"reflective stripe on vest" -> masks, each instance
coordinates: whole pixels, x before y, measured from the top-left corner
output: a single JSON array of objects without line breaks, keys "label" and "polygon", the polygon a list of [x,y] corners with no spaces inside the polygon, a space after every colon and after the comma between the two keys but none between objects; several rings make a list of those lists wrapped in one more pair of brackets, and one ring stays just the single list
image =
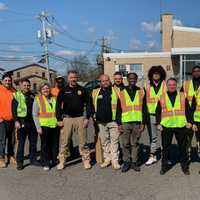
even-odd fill
[{"label": "reflective stripe on vest", "polygon": [[185,97],[183,93],[181,92],[180,94],[178,91],[175,101],[174,106],[172,106],[172,104],[167,93],[161,96],[160,101],[162,110],[161,113],[161,125],[168,128],[179,128],[184,127],[187,123],[186,117],[185,114]]},{"label": "reflective stripe on vest", "polygon": [[133,102],[125,88],[124,90],[123,89],[120,93],[120,99],[122,111],[122,120],[121,118],[122,123],[131,122],[142,122],[142,107],[144,95],[144,90],[141,89],[136,91],[135,97]]},{"label": "reflective stripe on vest", "polygon": [[196,104],[196,108],[194,114],[194,121],[196,122],[200,122],[200,90],[197,90],[199,91],[195,93]]},{"label": "reflective stripe on vest", "polygon": [[162,81],[161,85],[157,94],[155,92],[154,87],[150,85],[150,81],[147,81],[146,84],[145,89],[146,87],[146,98],[147,102],[148,112],[152,114],[155,114],[156,109],[157,105],[158,100],[159,102],[160,96],[164,94],[165,91],[166,93],[166,85],[165,81]]},{"label": "reflective stripe on vest", "polygon": [[17,108],[17,116],[20,117],[26,117],[27,115],[27,109],[26,100],[24,95],[21,91],[17,91],[14,95],[14,97],[18,103]]},{"label": "reflective stripe on vest", "polygon": [[39,107],[39,121],[41,126],[49,127],[51,128],[55,128],[57,125],[57,120],[55,115],[56,109],[56,98],[54,97],[52,97],[52,107],[49,103],[46,98],[42,95],[36,97]]},{"label": "reflective stripe on vest", "polygon": [[[117,103],[118,97],[117,92],[113,86],[112,89],[111,101],[112,111],[112,120],[115,120],[116,119],[116,115]],[[96,113],[97,111],[97,102],[100,90],[102,89],[100,88],[96,89],[94,89],[92,93],[93,103],[95,110]]]},{"label": "reflective stripe on vest", "polygon": [[185,81],[183,85],[184,91],[184,93],[189,102],[189,103],[191,107],[192,102],[192,98],[198,94],[200,93],[200,86],[195,92],[192,80],[187,80],[189,81]]}]

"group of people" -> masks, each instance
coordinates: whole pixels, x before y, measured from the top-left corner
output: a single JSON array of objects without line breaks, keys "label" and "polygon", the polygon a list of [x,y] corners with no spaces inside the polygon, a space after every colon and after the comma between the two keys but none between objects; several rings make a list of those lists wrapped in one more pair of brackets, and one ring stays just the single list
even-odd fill
[{"label": "group of people", "polygon": [[[140,137],[146,126],[149,134],[150,148],[150,154],[148,159],[144,165],[148,166],[158,162],[159,147],[158,139],[159,133],[161,136],[161,145],[162,153],[160,174],[163,175],[171,168],[170,151],[173,135],[175,135],[180,152],[180,162],[182,171],[186,175],[190,174],[189,167],[192,138],[195,132],[197,144],[197,152],[200,153],[200,66],[194,66],[192,70],[192,80],[186,80],[180,90],[178,88],[177,80],[173,78],[166,79],[166,73],[162,66],[152,66],[148,73],[148,79],[143,87],[137,86],[138,75],[131,71],[127,76],[127,86],[123,82],[123,77],[120,72],[116,72],[113,76],[114,83],[112,84],[109,76],[105,74],[100,75],[100,86],[95,88],[90,92],[78,84],[78,73],[74,70],[68,71],[66,86],[64,77],[57,77],[55,89],[47,83],[42,83],[36,95],[31,92],[31,85],[29,79],[24,79],[19,82],[19,86],[17,90],[12,87],[12,77],[8,74],[3,75],[0,87],[0,168],[5,168],[9,164],[16,164],[17,170],[23,170],[24,166],[24,153],[26,137],[28,136],[29,142],[29,154],[30,164],[36,166],[42,166],[47,171],[56,166],[58,170],[64,169],[66,161],[72,152],[72,137],[73,133],[78,133],[79,151],[85,169],[91,169],[91,152],[87,142],[87,129],[89,121],[93,121],[96,135],[96,160],[102,169],[111,165],[115,169],[121,169],[122,172],[126,172],[130,169],[140,172],[139,143]],[[39,134],[41,141],[41,148],[40,163],[37,159],[37,142]]]}]

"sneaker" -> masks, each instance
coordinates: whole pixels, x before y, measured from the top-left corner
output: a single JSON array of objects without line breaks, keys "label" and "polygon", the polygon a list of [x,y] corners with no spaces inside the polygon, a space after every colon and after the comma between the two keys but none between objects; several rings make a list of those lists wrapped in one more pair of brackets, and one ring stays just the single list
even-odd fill
[{"label": "sneaker", "polygon": [[50,167],[48,166],[44,166],[43,169],[45,171],[49,171],[50,169]]},{"label": "sneaker", "polygon": [[118,161],[117,160],[112,162],[112,167],[117,170],[121,168],[121,167]]},{"label": "sneaker", "polygon": [[129,162],[124,162],[122,166],[121,171],[123,173],[127,172],[131,167],[131,163]]},{"label": "sneaker", "polygon": [[109,166],[111,163],[111,161],[107,161],[105,160],[100,166],[101,168],[105,168]]},{"label": "sneaker", "polygon": [[145,164],[147,166],[149,166],[157,162],[157,160],[156,156],[152,155],[151,154],[148,160]]},{"label": "sneaker", "polygon": [[6,168],[7,166],[5,160],[6,159],[0,159],[0,168]]},{"label": "sneaker", "polygon": [[190,175],[189,167],[187,166],[183,166],[185,165],[181,166],[182,172],[186,175]]},{"label": "sneaker", "polygon": [[91,167],[90,160],[84,160],[83,163],[85,169],[91,169],[92,165]]},{"label": "sneaker", "polygon": [[131,169],[132,169],[137,172],[140,172],[141,171],[140,167],[137,163],[133,162],[131,164]]},{"label": "sneaker", "polygon": [[64,163],[60,162],[57,166],[57,170],[63,170],[65,166],[64,167]]}]

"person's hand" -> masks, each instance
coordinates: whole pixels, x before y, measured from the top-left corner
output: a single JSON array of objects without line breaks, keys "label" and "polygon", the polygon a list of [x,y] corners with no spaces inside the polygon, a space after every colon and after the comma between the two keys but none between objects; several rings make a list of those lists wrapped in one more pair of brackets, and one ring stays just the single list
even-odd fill
[{"label": "person's hand", "polygon": [[198,130],[197,125],[195,124],[192,125],[192,130],[195,132],[199,131]]},{"label": "person's hand", "polygon": [[20,129],[21,127],[21,126],[18,120],[17,122],[16,120],[15,125],[16,130]]},{"label": "person's hand", "polygon": [[36,129],[38,130],[37,131],[39,135],[42,135],[42,128],[40,127]]},{"label": "person's hand", "polygon": [[58,121],[57,123],[59,127],[63,127],[64,125],[63,121]]},{"label": "person's hand", "polygon": [[145,125],[143,124],[141,124],[139,128],[139,132],[142,133],[144,130],[145,129]]},{"label": "person's hand", "polygon": [[83,124],[83,128],[87,128],[89,123],[89,120],[88,119],[84,119]]},{"label": "person's hand", "polygon": [[158,126],[157,124],[157,130],[162,131],[163,131],[163,127],[159,124]]},{"label": "person's hand", "polygon": [[187,123],[186,126],[187,130],[188,129],[192,128],[192,124],[191,123]]},{"label": "person's hand", "polygon": [[118,129],[121,135],[123,132],[123,126],[122,125],[118,125]]}]

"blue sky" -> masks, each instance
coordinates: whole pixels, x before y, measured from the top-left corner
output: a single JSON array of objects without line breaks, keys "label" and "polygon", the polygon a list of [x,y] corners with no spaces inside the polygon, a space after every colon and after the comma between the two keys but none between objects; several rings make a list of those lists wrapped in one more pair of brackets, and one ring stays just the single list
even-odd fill
[{"label": "blue sky", "polygon": [[[160,47],[159,25],[160,13],[169,12],[174,14],[174,23],[178,25],[195,26],[200,26],[200,11],[199,13],[200,4],[200,0],[162,0],[161,5],[159,0],[72,0],[6,0],[0,2],[0,54],[0,66],[8,69],[17,67],[21,65],[22,61],[3,61],[5,57],[27,59],[23,63],[33,61],[30,56],[40,56],[43,50],[37,39],[37,31],[42,26],[36,17],[43,9],[55,18],[62,31],[69,33],[76,38],[82,40],[93,41],[90,43],[83,43],[70,39],[66,33],[62,34],[57,32],[53,39],[53,41],[65,47],[59,47],[54,44],[49,45],[49,50],[57,55],[68,59],[72,59],[76,55],[88,53],[92,63],[94,62],[96,53],[99,51],[100,38],[106,37],[113,48],[131,51],[158,51]],[[51,65],[63,72],[66,66],[62,61],[51,59]],[[38,61],[38,57],[33,59]]]}]

